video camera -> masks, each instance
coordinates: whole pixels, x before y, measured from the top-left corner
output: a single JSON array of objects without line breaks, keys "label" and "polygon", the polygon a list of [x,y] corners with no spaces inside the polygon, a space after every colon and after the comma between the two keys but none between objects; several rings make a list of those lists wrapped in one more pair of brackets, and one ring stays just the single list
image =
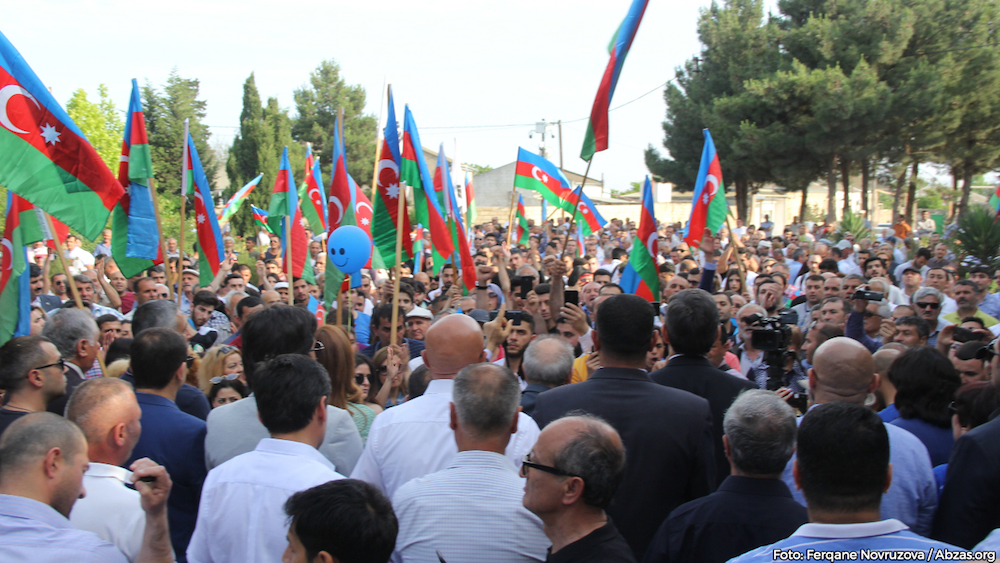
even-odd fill
[{"label": "video camera", "polygon": [[791,341],[792,332],[790,326],[798,323],[798,316],[795,311],[788,309],[783,309],[775,316],[765,318],[757,312],[742,319],[752,331],[751,344],[755,349],[763,351],[787,351]]}]

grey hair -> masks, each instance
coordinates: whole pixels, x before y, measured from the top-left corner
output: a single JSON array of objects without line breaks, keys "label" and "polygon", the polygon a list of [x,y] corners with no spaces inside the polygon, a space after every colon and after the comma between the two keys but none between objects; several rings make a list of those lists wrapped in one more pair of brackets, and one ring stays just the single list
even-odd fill
[{"label": "grey hair", "polygon": [[554,455],[554,466],[566,473],[579,477],[584,480],[584,490],[582,496],[583,504],[602,509],[609,505],[624,475],[625,469],[625,450],[615,428],[599,417],[577,411],[571,413],[566,417],[578,420],[584,423],[584,428],[579,431],[576,436],[567,441],[564,448]]},{"label": "grey hair", "polygon": [[524,353],[523,359],[525,376],[528,382],[554,387],[566,384],[572,371],[574,358],[573,350],[569,343],[559,336],[546,334],[538,337],[530,343]]},{"label": "grey hair", "polygon": [[887,318],[891,317],[892,313],[891,314],[892,309],[889,304],[887,300],[879,301],[879,306],[876,312],[879,316],[883,318]]},{"label": "grey hair", "polygon": [[539,280],[539,274],[537,270],[533,266],[525,264],[527,265],[523,265],[517,270],[516,275],[521,276],[529,276],[533,277],[536,281]]},{"label": "grey hair", "polygon": [[58,309],[52,313],[43,330],[42,336],[49,339],[56,347],[63,358],[71,359],[76,357],[77,345],[80,340],[86,340],[92,343],[96,343],[99,337],[99,329],[92,315],[88,310],[78,309]]},{"label": "grey hair", "polygon": [[749,476],[764,476],[781,474],[794,451],[797,429],[794,410],[774,392],[761,389],[752,389],[741,393],[726,412],[723,424],[730,448],[730,457],[734,466]]},{"label": "grey hair", "polygon": [[133,335],[137,336],[143,330],[150,328],[168,328],[176,331],[178,323],[177,315],[179,310],[175,302],[168,300],[153,300],[142,304],[134,311],[132,328]]},{"label": "grey hair", "polygon": [[938,301],[938,303],[943,304],[944,300],[942,294],[938,289],[931,287],[922,287],[913,294],[911,301],[911,305],[914,304],[925,297],[929,295],[936,297]]},{"label": "grey hair", "polygon": [[855,279],[859,280],[864,284],[868,281],[863,275],[859,274],[851,273],[853,274],[847,274],[843,279],[841,283],[843,286],[843,282],[849,279]]},{"label": "grey hair", "polygon": [[517,416],[521,393],[517,378],[507,367],[487,363],[467,365],[455,376],[453,390],[453,399],[458,419],[464,430],[480,439],[508,433],[513,420]]},{"label": "grey hair", "polygon": [[[249,297],[249,294],[244,291],[233,291],[228,294],[225,298],[226,306],[231,311],[235,312],[236,308],[236,304],[245,297]],[[233,299],[234,296],[239,296],[241,297],[234,302]]]},{"label": "grey hair", "polygon": [[43,411],[28,414],[13,422],[0,437],[0,484],[9,474],[22,473],[26,465],[42,458],[53,448],[58,447],[66,458],[72,458],[84,448],[82,432],[74,423],[58,415]]}]

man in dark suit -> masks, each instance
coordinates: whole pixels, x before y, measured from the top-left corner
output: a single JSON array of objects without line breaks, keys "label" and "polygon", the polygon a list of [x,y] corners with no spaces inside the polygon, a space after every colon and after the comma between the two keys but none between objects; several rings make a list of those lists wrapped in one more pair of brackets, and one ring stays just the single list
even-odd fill
[{"label": "man in dark suit", "polygon": [[181,411],[175,403],[177,393],[184,381],[187,370],[187,346],[181,334],[168,328],[148,328],[137,334],[131,346],[131,364],[137,400],[142,411],[142,433],[125,467],[137,459],[147,457],[164,466],[171,477],[173,486],[167,506],[169,527],[174,553],[179,563],[185,563],[187,547],[195,526],[201,489],[207,473],[204,454],[206,427],[205,421]]},{"label": "man in dark suit", "polygon": [[537,397],[533,417],[541,427],[573,410],[579,410],[602,417],[618,431],[625,446],[626,464],[625,476],[607,511],[632,549],[637,560],[641,558],[659,525],[672,510],[681,504],[711,493],[715,485],[711,412],[707,401],[690,393],[653,383],[645,370],[646,355],[656,344],[653,333],[653,309],[647,301],[630,293],[609,297],[598,310],[594,344],[602,366],[585,382],[562,386],[542,393]]},{"label": "man in dark suit", "polygon": [[[934,519],[931,536],[935,539],[969,549],[982,541],[994,528],[1000,528],[1000,415],[991,421],[973,429],[956,441],[950,456],[945,484]],[[995,341],[983,353],[990,358],[993,382],[1000,380],[1000,341]]]},{"label": "man in dark suit", "polygon": [[724,414],[742,390],[757,388],[753,383],[726,373],[712,365],[706,357],[714,342],[719,337],[718,308],[712,296],[700,289],[688,289],[676,293],[671,299],[665,327],[666,338],[676,355],[670,359],[665,367],[650,374],[650,379],[660,384],[690,392],[708,400],[712,415],[716,470],[716,485],[720,484],[731,473],[722,443]]}]

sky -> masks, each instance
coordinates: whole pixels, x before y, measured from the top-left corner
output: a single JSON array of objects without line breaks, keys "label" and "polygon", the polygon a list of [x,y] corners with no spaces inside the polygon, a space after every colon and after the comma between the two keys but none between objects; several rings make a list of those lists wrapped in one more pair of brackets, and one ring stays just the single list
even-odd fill
[{"label": "sky", "polygon": [[[36,0],[5,5],[1,30],[63,105],[81,87],[94,102],[99,84],[106,84],[118,109],[127,108],[131,78],[161,87],[174,67],[182,77],[200,79],[200,99],[207,101],[207,119],[215,143],[230,144],[239,124],[244,80],[253,72],[263,101],[272,96],[294,113],[293,91],[307,83],[310,72],[324,59],[336,59],[347,83],[361,85],[367,92],[367,111],[378,116],[384,82],[393,86],[397,118],[402,121],[403,104],[410,104],[425,147],[437,151],[441,142],[451,158],[457,148],[461,162],[498,167],[515,160],[518,146],[537,152],[539,136],[529,137],[537,121],[562,121],[564,168],[581,173],[587,164],[578,157],[597,87],[608,61],[607,46],[632,0],[512,0],[501,2],[446,0],[359,2],[301,0],[286,4],[256,0],[174,0],[170,2],[140,2],[120,0]],[[635,101],[610,113],[610,149],[595,155],[589,176],[605,179],[607,188],[623,189],[647,175],[642,152],[649,144],[662,148],[663,84],[674,77],[674,69],[701,50],[696,31],[699,12],[710,0],[650,2],[621,74],[611,107]],[[545,139],[550,159],[558,164],[559,137]]]}]

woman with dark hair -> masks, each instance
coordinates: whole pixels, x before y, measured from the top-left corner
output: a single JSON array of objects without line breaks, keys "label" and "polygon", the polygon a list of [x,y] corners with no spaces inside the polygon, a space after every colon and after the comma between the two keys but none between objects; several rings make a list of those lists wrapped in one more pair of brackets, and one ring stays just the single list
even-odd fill
[{"label": "woman with dark hair", "polygon": [[377,386],[375,392],[376,394],[381,387],[377,379],[372,376],[376,371],[375,367],[370,358],[359,353],[355,353],[355,381],[359,387],[363,404],[369,407],[377,414],[384,411],[384,407],[377,404],[369,400],[372,386],[374,381]]},{"label": "woman with dark hair", "polygon": [[906,351],[893,361],[888,370],[888,378],[896,389],[895,405],[901,416],[890,423],[911,432],[927,446],[933,466],[947,463],[955,440],[952,431],[952,419],[949,407],[956,390],[961,386],[961,380],[950,360],[935,349],[926,347],[917,347]]},{"label": "woman with dark hair", "polygon": [[732,269],[727,272],[724,287],[724,291],[731,291],[741,296],[746,293],[744,283],[741,277],[738,269]]},{"label": "woman with dark hair", "polygon": [[[970,430],[989,421],[991,416],[1000,406],[1000,392],[990,381],[976,381],[962,385],[955,393],[953,402],[948,406],[952,415],[951,419],[953,436],[956,441]],[[934,467],[934,472],[939,494],[943,488],[948,464],[946,463]]]},{"label": "woman with dark hair", "polygon": [[235,402],[248,396],[249,393],[245,385],[237,379],[224,379],[212,385],[207,395],[210,406],[212,409]]},{"label": "woman with dark hair", "polygon": [[348,411],[357,426],[363,442],[366,442],[370,427],[377,413],[363,402],[364,397],[356,379],[355,362],[350,339],[343,328],[324,324],[317,331],[315,336],[317,343],[316,359],[329,373],[331,388],[328,404]]},{"label": "woman with dark hair", "polygon": [[400,365],[400,358],[390,355],[391,347],[385,347],[376,352],[372,360],[372,374],[370,378],[370,386],[366,400],[383,408],[389,408],[405,402],[405,398],[408,391],[406,383],[405,365]]}]

